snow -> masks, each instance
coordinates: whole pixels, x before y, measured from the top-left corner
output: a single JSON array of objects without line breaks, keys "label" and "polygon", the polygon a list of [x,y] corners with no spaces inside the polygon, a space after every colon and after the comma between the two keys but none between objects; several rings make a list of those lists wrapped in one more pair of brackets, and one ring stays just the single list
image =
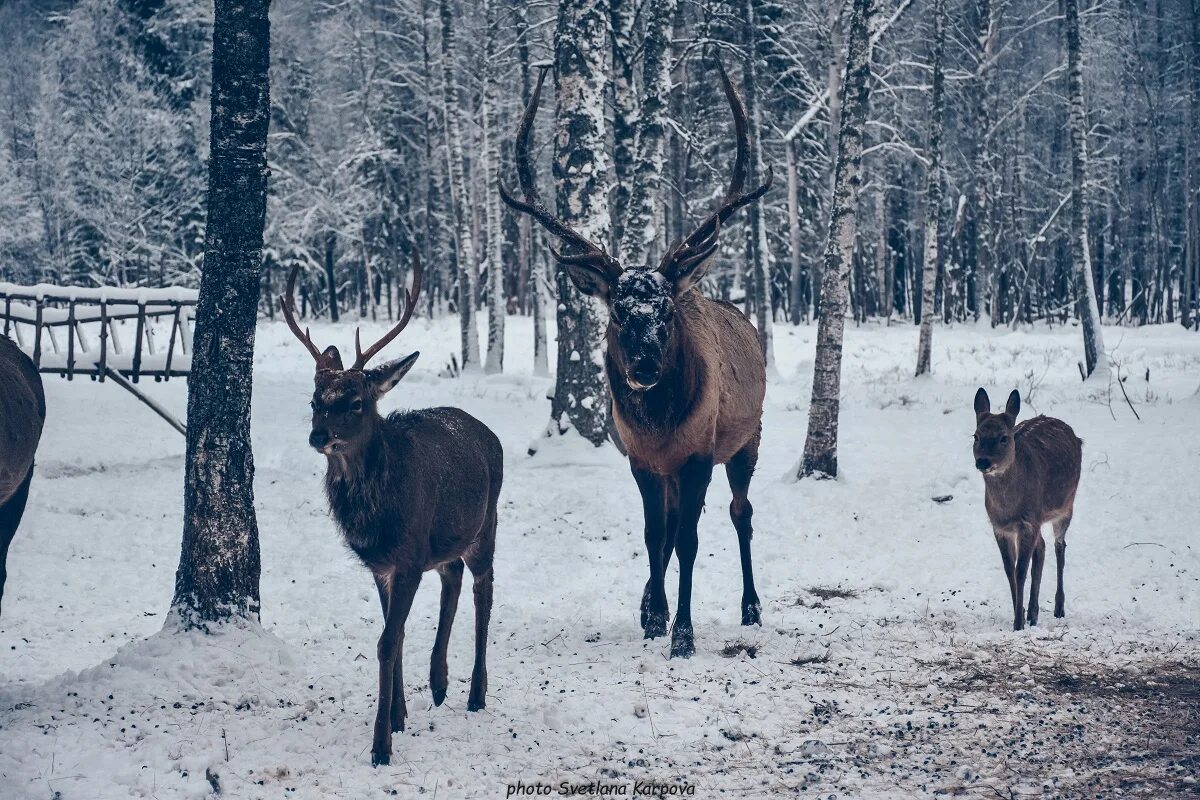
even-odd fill
[{"label": "snow", "polygon": [[[371,769],[369,755],[380,616],[373,582],[341,544],[320,489],[324,460],[306,445],[312,360],[281,323],[262,323],[257,345],[253,428],[263,566],[263,624],[205,636],[177,633],[166,616],[179,552],[183,439],[116,386],[46,377],[48,417],[25,522],[13,541],[0,635],[0,798],[171,798],[234,797],[505,797],[508,783],[622,786],[630,797],[638,780],[694,787],[695,796],[895,797],[942,793],[1094,795],[1120,785],[1122,797],[1195,785],[1194,719],[1200,572],[1194,540],[1200,338],[1172,326],[1104,331],[1140,424],[1117,386],[1079,382],[1079,328],[935,327],[932,376],[912,379],[918,329],[908,325],[850,327],[846,333],[838,481],[790,481],[807,423],[815,327],[776,327],[777,375],[768,388],[761,461],[754,484],[756,580],[764,605],[762,629],[739,627],[740,571],[722,469],[717,471],[701,526],[693,611],[698,655],[669,661],[667,639],[642,640],[637,610],[647,573],[639,496],[624,459],[611,447],[593,449],[573,434],[540,440],[536,457],[525,446],[546,425],[548,379],[532,376],[532,323],[516,316],[508,321],[505,375],[438,378],[459,340],[456,319],[415,321],[383,359],[420,349],[423,359],[386,401],[390,407],[458,404],[494,428],[506,448],[486,711],[467,713],[473,614],[470,591],[464,592],[451,644],[449,697],[441,708],[430,704],[427,667],[436,623],[438,581],[427,577],[412,608],[404,656],[410,730],[396,736],[392,767]],[[1084,472],[1066,553],[1067,619],[1052,619],[1053,569],[1045,571],[1040,627],[1013,634],[1005,583],[971,459],[972,399],[978,385],[999,396],[1019,387],[1025,412],[1062,416],[1084,440]],[[145,386],[182,417],[185,381]],[[350,343],[354,323],[312,329],[319,346]],[[381,323],[365,325],[364,338],[384,333]]]}]

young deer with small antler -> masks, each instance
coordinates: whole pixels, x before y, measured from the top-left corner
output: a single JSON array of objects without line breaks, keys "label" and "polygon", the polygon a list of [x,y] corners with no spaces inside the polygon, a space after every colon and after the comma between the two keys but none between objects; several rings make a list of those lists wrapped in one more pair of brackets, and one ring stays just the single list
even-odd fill
[{"label": "young deer with small antler", "polygon": [[753,326],[735,306],[705,298],[697,288],[717,247],[720,227],[736,210],[758,199],[771,186],[771,179],[749,192],[744,191],[749,151],[745,106],[719,63],[721,81],[734,119],[737,145],[732,178],[724,201],[687,239],[666,254],[657,268],[641,265],[626,267],[548,211],[538,196],[529,156],[530,134],[546,72],[541,72],[518,131],[515,155],[523,202],[501,188],[502,199],[513,209],[529,215],[571,248],[571,254],[554,254],[580,292],[603,299],[609,309],[605,365],[613,399],[613,416],[643,500],[650,575],[642,598],[641,623],[647,639],[666,634],[668,615],[664,576],[673,552],[678,554],[680,574],[677,611],[672,630],[671,656],[687,657],[695,653],[691,611],[692,573],[698,547],[697,528],[714,465],[724,464],[733,494],[730,515],[738,535],[743,581],[742,624],[760,624],[760,604],[754,585],[751,555],[752,507],[746,496],[758,456],[765,385],[765,361]]},{"label": "young deer with small antler", "polygon": [[430,685],[435,705],[442,704],[448,687],[447,648],[466,564],[474,577],[475,655],[468,705],[470,712],[484,708],[487,688],[486,650],[493,591],[493,559],[504,455],[499,440],[484,424],[457,408],[436,408],[393,413],[385,418],[378,411],[378,400],[402,379],[418,358],[419,352],[368,370],[365,365],[405,328],[412,316],[421,287],[421,269],[417,263],[403,316],[391,331],[364,352],[355,334],[356,360],[346,370],[334,345],[321,352],[296,322],[293,291],[298,269],[292,269],[282,307],[288,325],[316,361],[310,444],[327,457],[326,492],[334,516],[347,543],[375,578],[386,624],[378,643],[379,697],[372,748],[372,764],[385,766],[390,761],[392,732],[404,730],[406,714],[402,661],[405,622],[424,571],[437,569],[442,581],[440,613],[430,670]]},{"label": "young deer with small antler", "polygon": [[[1065,617],[1063,578],[1067,531],[1073,515],[1073,506],[1081,472],[1082,443],[1069,425],[1058,419],[1040,415],[1016,424],[1020,408],[1020,394],[1012,390],[1003,413],[993,414],[987,392],[981,387],[973,400],[977,421],[973,447],[976,468],[982,473],[985,485],[985,505],[1001,554],[1013,604],[1015,630],[1023,629],[1026,618],[1030,626],[1037,625],[1040,584],[1045,554],[1042,526],[1050,522],[1054,529],[1057,576],[1054,617]],[[1026,574],[1032,564],[1028,611],[1022,607]]]}]

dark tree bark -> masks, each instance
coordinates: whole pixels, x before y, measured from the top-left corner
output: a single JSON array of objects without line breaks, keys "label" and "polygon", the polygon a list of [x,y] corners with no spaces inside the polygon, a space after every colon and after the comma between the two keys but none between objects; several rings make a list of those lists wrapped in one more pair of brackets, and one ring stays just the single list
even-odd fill
[{"label": "dark tree bark", "polygon": [[266,204],[266,146],[269,116],[269,0],[216,0],[214,10],[211,137],[205,258],[197,305],[188,405],[183,542],[172,609],[184,627],[202,627],[233,618],[258,620],[260,559],[253,491],[254,468],[250,434],[252,363]]},{"label": "dark tree bark", "polygon": [[849,290],[848,279],[853,260],[858,199],[861,186],[863,137],[869,93],[870,63],[869,27],[873,0],[853,0],[848,20],[846,76],[842,87],[841,112],[834,176],[832,207],[822,273],[821,303],[814,366],[814,375],[807,436],[798,476],[836,477],[842,347]]}]

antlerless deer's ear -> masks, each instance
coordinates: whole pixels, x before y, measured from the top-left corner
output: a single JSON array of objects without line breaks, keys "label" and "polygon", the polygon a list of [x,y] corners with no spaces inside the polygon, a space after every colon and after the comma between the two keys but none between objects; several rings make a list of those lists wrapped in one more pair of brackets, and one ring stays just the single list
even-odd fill
[{"label": "antlerless deer's ear", "polygon": [[974,408],[977,418],[985,414],[990,413],[990,400],[985,389],[981,387],[976,393],[974,401]]},{"label": "antlerless deer's ear", "polygon": [[376,398],[381,397],[397,385],[415,363],[420,355],[419,351],[407,356],[384,364],[380,366],[366,371],[368,385]]},{"label": "antlerless deer's ear", "polygon": [[1019,414],[1021,405],[1019,391],[1014,389],[1011,393],[1007,401],[1005,412],[1014,422]]},{"label": "antlerless deer's ear", "polygon": [[336,370],[340,371],[344,369],[339,350],[336,346],[330,345],[321,355],[317,365],[317,370]]}]

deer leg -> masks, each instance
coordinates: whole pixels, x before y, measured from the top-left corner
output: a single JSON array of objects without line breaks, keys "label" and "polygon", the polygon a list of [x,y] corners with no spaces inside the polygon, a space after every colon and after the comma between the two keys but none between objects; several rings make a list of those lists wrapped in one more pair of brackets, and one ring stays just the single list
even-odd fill
[{"label": "deer leg", "polygon": [[1033,542],[1033,535],[1037,535],[1035,530],[1031,536],[1030,530],[1027,526],[1023,526],[1019,529],[1016,544],[1017,549],[1016,570],[1016,604],[1014,608],[1014,630],[1023,630],[1025,621],[1025,610],[1023,606],[1025,595],[1025,584],[1034,547]]},{"label": "deer leg", "polygon": [[1059,618],[1065,617],[1065,598],[1063,582],[1066,543],[1065,536],[1073,517],[1069,514],[1053,524],[1055,539],[1055,549],[1057,572],[1057,587],[1055,597],[1054,617]]},{"label": "deer leg", "polygon": [[461,589],[464,567],[463,559],[459,558],[445,564],[438,569],[441,580],[440,612],[438,626],[430,665],[430,687],[434,704],[439,707],[444,701],[448,685],[448,675],[447,654],[452,625],[455,617]]},{"label": "deer leg", "polygon": [[402,655],[405,623],[420,581],[421,572],[418,568],[410,571],[395,571],[383,579],[388,585],[388,610],[383,631],[378,643],[378,658],[380,666],[379,689],[379,700],[374,728],[372,751],[372,765],[389,765],[393,730],[403,730],[406,710],[403,692]]},{"label": "deer leg", "polygon": [[1021,607],[1021,597],[1018,592],[1016,576],[1017,550],[1017,537],[1014,533],[997,531],[996,538],[1009,586],[1014,616],[1014,630],[1021,630],[1024,622]]},{"label": "deer leg", "polygon": [[1027,610],[1027,618],[1029,626],[1037,626],[1039,614],[1039,604],[1040,586],[1045,555],[1045,543],[1040,531],[1035,534],[1035,538],[1032,544],[1032,556],[1029,599]]},{"label": "deer leg", "polygon": [[493,510],[490,524],[492,529],[491,543],[486,552],[474,553],[467,556],[467,563],[473,575],[473,590],[475,609],[475,658],[468,704],[468,710],[473,712],[483,709],[486,704],[487,683],[486,656],[489,623],[493,602],[493,552],[495,536],[496,516]]},{"label": "deer leg", "polygon": [[28,473],[17,490],[0,508],[0,609],[2,609],[2,602],[7,575],[6,564],[9,547],[24,513],[33,472],[32,464]]},{"label": "deer leg", "polygon": [[672,630],[671,657],[690,657],[695,651],[691,612],[691,600],[693,569],[698,547],[697,526],[703,509],[705,496],[711,479],[713,465],[711,459],[694,457],[684,465],[680,473],[680,522],[676,542],[676,550],[679,562],[679,588],[676,614]]},{"label": "deer leg", "polygon": [[741,608],[743,625],[761,625],[761,607],[754,583],[751,549],[753,508],[747,496],[749,486],[755,467],[758,455],[758,437],[734,455],[726,467],[728,481],[733,494],[733,499],[730,505],[730,516],[738,536],[743,585]]},{"label": "deer leg", "polygon": [[641,623],[645,638],[655,638],[666,634],[669,611],[665,590],[666,548],[666,529],[668,517],[666,502],[669,491],[668,480],[647,470],[634,468],[633,473],[642,496],[645,524],[645,538],[650,574],[644,592],[641,605]]}]

